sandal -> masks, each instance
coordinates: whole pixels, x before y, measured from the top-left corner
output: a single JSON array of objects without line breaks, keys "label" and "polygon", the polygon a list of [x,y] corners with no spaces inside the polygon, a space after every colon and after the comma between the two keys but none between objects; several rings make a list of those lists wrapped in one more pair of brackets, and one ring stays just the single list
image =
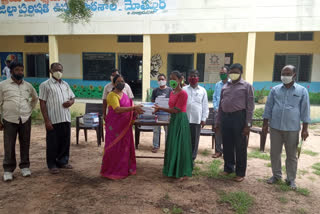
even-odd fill
[{"label": "sandal", "polygon": [[52,174],[58,174],[60,172],[58,168],[52,168],[48,170],[50,171],[49,172]]},{"label": "sandal", "polygon": [[157,148],[153,148],[152,151],[152,153],[157,153],[159,149]]},{"label": "sandal", "polygon": [[73,169],[72,165],[68,164],[64,164],[66,165],[63,165],[59,168],[68,169]]},{"label": "sandal", "polygon": [[218,152],[214,154],[212,154],[212,158],[218,158],[222,156],[222,153]]},{"label": "sandal", "polygon": [[237,182],[242,182],[244,179],[244,177],[237,176],[237,178],[236,176],[233,180]]}]

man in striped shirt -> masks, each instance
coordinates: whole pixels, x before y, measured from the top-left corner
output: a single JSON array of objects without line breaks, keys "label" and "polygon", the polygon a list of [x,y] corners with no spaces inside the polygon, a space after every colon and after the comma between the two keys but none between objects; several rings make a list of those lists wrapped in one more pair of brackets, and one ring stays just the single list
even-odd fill
[{"label": "man in striped shirt", "polygon": [[47,149],[46,150],[47,164],[49,171],[53,174],[59,173],[59,168],[72,169],[72,165],[68,164],[69,158],[70,144],[71,122],[71,117],[69,107],[73,105],[75,96],[67,82],[66,82],[61,79],[63,71],[63,66],[59,63],[53,63],[51,66],[50,73],[52,74],[52,78],[44,82],[40,85],[39,92],[40,105],[42,114],[45,121],[45,125],[47,133],[46,138]]}]

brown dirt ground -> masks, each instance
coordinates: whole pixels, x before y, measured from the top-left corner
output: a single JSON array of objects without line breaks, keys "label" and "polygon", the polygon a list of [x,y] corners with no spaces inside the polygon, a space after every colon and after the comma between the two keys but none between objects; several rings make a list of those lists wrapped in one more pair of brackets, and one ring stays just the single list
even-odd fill
[{"label": "brown dirt ground", "polygon": [[[137,159],[137,175],[118,181],[112,181],[99,176],[99,170],[103,152],[103,147],[97,147],[95,133],[94,131],[89,131],[89,142],[84,142],[83,132],[80,136],[80,145],[75,145],[75,128],[72,129],[71,160],[74,169],[62,171],[59,175],[50,175],[46,167],[45,154],[45,131],[42,125],[34,125],[32,131],[32,138],[30,154],[32,174],[31,178],[23,178],[18,169],[14,172],[15,177],[14,181],[8,183],[0,182],[0,213],[89,213],[147,213],[158,214],[163,213],[164,208],[170,209],[174,206],[182,208],[183,213],[234,213],[228,205],[219,203],[219,191],[245,191],[255,198],[254,204],[248,213],[320,213],[320,191],[319,176],[314,174],[311,165],[316,162],[320,162],[320,155],[313,157],[303,153],[299,161],[299,169],[307,170],[306,174],[298,175],[297,182],[298,186],[306,188],[311,192],[310,196],[305,196],[292,192],[282,192],[273,186],[260,181],[271,175],[271,168],[266,166],[269,161],[258,159],[249,159],[246,179],[241,183],[236,183],[230,180],[220,179],[214,179],[206,177],[193,177],[187,181],[181,182],[162,176],[163,159]],[[310,129],[311,134],[304,148],[320,153],[320,126],[315,126]],[[140,146],[137,155],[153,155],[150,151],[152,143],[152,133],[142,133]],[[202,154],[205,149],[211,151],[211,137],[201,137],[200,148],[197,160],[205,162],[212,161],[211,154],[206,156]],[[250,137],[249,150],[259,149],[259,136],[253,133]],[[279,197],[286,197],[289,201],[285,204],[279,201]],[[156,155],[163,156],[163,136],[161,151]],[[3,160],[3,149],[1,145],[0,155]],[[0,143],[4,133],[0,132]],[[267,152],[269,149],[269,138],[267,144]],[[17,144],[17,153],[19,153],[19,148]]]}]

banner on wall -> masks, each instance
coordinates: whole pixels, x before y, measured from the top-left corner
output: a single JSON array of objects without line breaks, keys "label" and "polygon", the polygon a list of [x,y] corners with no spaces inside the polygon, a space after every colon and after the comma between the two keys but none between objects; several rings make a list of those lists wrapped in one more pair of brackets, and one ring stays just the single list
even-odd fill
[{"label": "banner on wall", "polygon": [[0,52],[0,62],[1,68],[0,66],[1,71],[1,75],[2,75],[2,71],[6,65],[6,63],[5,65],[6,60],[15,61],[23,63],[23,53],[19,52]]},{"label": "banner on wall", "polygon": [[219,73],[222,66],[223,67],[225,63],[225,54],[223,53],[207,53],[205,56],[205,61],[204,78],[206,81],[204,82],[209,82],[211,83],[220,81]]},{"label": "banner on wall", "polygon": [[[115,16],[135,16],[146,15],[163,14],[167,14],[168,9],[176,9],[176,0],[120,0],[116,3],[112,4],[106,4],[104,0],[87,0],[85,4],[87,8],[91,10],[93,14],[93,17]],[[13,18],[35,17],[57,17],[63,11],[67,10],[67,5],[65,0],[1,0],[0,9],[0,19],[5,21],[5,19],[9,20]]]}]

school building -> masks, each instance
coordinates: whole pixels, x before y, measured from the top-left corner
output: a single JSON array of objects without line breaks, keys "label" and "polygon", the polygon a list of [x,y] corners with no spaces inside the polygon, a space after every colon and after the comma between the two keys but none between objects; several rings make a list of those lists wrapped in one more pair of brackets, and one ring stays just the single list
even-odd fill
[{"label": "school building", "polygon": [[201,73],[200,82],[208,91],[212,91],[219,78],[218,74],[221,66],[240,62],[244,67],[243,78],[253,84],[255,90],[269,90],[273,86],[280,83],[281,68],[288,63],[297,66],[297,81],[306,87],[316,98],[320,96],[320,12],[320,1],[303,0],[245,0],[241,1],[235,0],[151,0],[147,2],[139,0],[120,0],[112,5],[102,1],[87,1],[86,6],[91,10],[93,15],[89,23],[67,24],[58,16],[61,11],[57,8],[66,8],[65,2],[57,0],[32,0],[1,0],[0,11],[0,54],[2,71],[6,59],[16,59],[25,63],[25,79],[30,82],[37,88],[41,82],[49,77],[49,64],[53,62],[61,62],[64,67],[63,77],[71,86],[78,98],[101,98],[104,85],[109,82],[112,69],[118,68],[125,79],[131,86],[136,97],[146,101],[148,88],[157,87],[156,77],[160,72],[169,75],[172,70],[179,70],[187,77],[190,69],[196,69]]}]

